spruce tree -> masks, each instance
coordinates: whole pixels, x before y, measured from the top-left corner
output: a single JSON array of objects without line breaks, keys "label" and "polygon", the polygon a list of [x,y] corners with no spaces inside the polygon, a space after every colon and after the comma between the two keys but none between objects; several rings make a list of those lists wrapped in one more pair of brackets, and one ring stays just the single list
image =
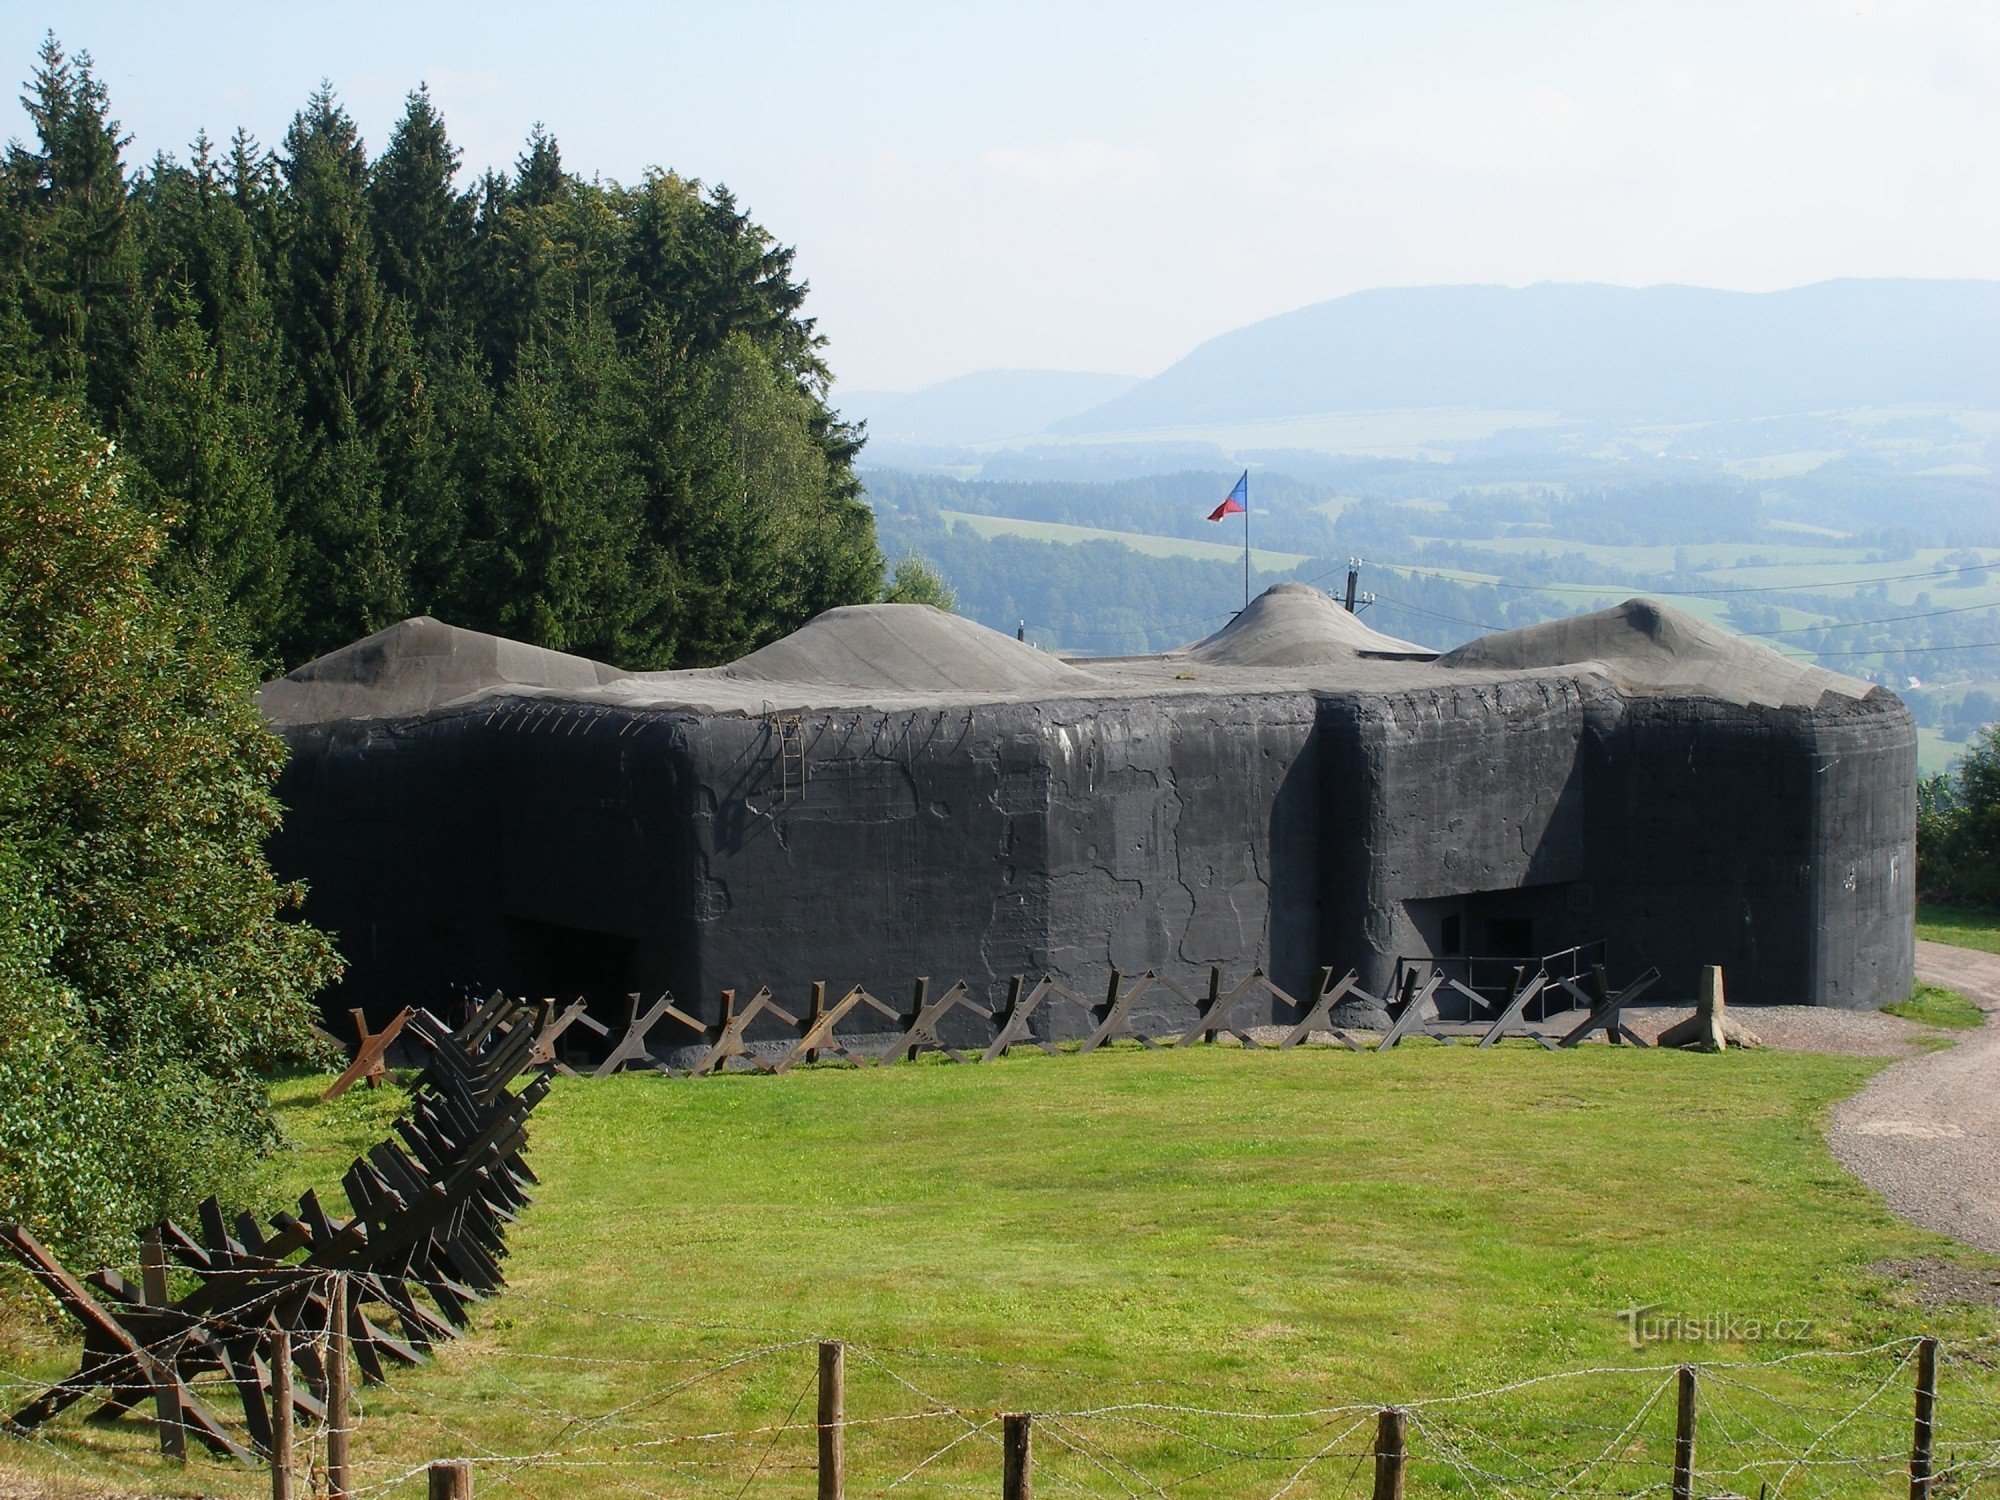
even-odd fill
[{"label": "spruce tree", "polygon": [[571,174],[554,137],[537,125],[512,168],[457,194],[458,153],[425,89],[411,94],[387,148],[374,163],[328,86],[306,101],[275,156],[239,130],[222,153],[199,136],[186,166],[164,157],[127,184],[104,89],[51,39],[27,91],[40,147],[10,152],[0,202],[0,379],[74,395],[134,461],[130,493],[166,532],[161,568],[233,618],[261,655],[293,665],[416,610],[646,667],[708,663],[750,649],[825,607],[876,596],[881,563],[853,469],[861,438],[827,407],[828,374],[791,255],[720,187],[657,170],[629,189]]},{"label": "spruce tree", "polygon": [[127,140],[109,115],[108,97],[87,52],[70,59],[51,34],[41,48],[38,67],[22,102],[34,126],[40,149],[34,152],[16,143],[9,147],[9,188],[23,209],[21,307],[28,327],[39,340],[50,380],[109,415],[121,412],[129,385],[140,307],[137,257],[130,229],[122,152]]},{"label": "spruce tree", "polygon": [[421,346],[433,346],[453,328],[456,297],[471,239],[472,203],[452,190],[461,152],[453,145],[425,87],[409,94],[403,116],[370,174],[368,196],[381,253],[381,283],[388,294],[406,302],[413,331]]},{"label": "spruce tree", "polygon": [[355,124],[324,85],[291,122],[281,163],[287,195],[284,246],[288,294],[283,325],[299,385],[304,459],[291,511],[301,545],[297,619],[290,654],[316,654],[391,623],[406,611],[405,529],[386,488],[378,442],[394,371],[366,201],[367,163]]},{"label": "spruce tree", "polygon": [[644,493],[620,441],[629,423],[626,368],[604,326],[586,324],[524,352],[495,410],[494,441],[482,496],[481,535],[473,581],[490,614],[490,630],[560,649],[617,661],[644,656],[647,643],[634,626],[648,615],[647,582],[634,565],[642,535]]},{"label": "spruce tree", "polygon": [[274,435],[284,432],[283,423],[225,362],[190,299],[166,305],[162,326],[148,333],[139,356],[125,429],[126,450],[134,465],[130,495],[165,533],[161,573],[175,588],[234,620],[248,643],[270,643],[289,626],[288,584],[295,558],[281,512]]},{"label": "spruce tree", "polygon": [[290,377],[254,226],[240,206],[205,134],[196,139],[188,167],[162,158],[139,185],[135,200],[145,227],[145,281],[152,314],[142,327],[129,406],[120,432],[135,468],[129,492],[167,532],[163,566],[180,582],[234,613],[247,638],[267,651],[287,630],[295,550],[285,522],[284,497],[299,454]]}]

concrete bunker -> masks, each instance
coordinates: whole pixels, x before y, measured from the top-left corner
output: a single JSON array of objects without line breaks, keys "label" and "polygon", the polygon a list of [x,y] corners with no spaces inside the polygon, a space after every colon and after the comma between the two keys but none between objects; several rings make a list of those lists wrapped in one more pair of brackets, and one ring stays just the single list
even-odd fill
[{"label": "concrete bunker", "polygon": [[1066,661],[920,605],[837,609],[727,668],[639,674],[418,619],[400,624],[265,686],[262,705],[293,751],[279,790],[289,814],[272,852],[281,873],[309,882],[308,914],[335,932],[352,966],[336,1002],[381,1012],[474,981],[562,997],[670,990],[685,1010],[711,1015],[723,989],[800,997],[815,979],[899,997],[917,974],[997,991],[1016,973],[1100,986],[1108,968],[1177,974],[1258,965],[1295,994],[1330,964],[1380,993],[1405,963],[1547,956],[1596,944],[1615,981],[1657,964],[1668,996],[1692,995],[1701,964],[1724,965],[1733,999],[1873,1007],[1908,994],[1912,964],[1915,729],[1893,693],[1805,665],[1648,601],[1480,640],[1442,656],[1371,630],[1314,589],[1274,588],[1217,635],[1156,658]]}]

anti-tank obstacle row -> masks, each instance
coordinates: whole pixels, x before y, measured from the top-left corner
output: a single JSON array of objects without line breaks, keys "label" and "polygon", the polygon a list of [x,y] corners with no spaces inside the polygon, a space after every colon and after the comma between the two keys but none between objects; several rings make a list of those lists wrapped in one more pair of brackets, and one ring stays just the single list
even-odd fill
[{"label": "anti-tank obstacle row", "polygon": [[[1061,1034],[1082,1054],[1119,1040],[1159,1049],[1229,1040],[1250,1049],[1287,1050],[1322,1037],[1356,1052],[1392,1049],[1411,1036],[1473,1037],[1482,1048],[1516,1037],[1559,1051],[1602,1031],[1608,1041],[1647,1045],[1621,1014],[1659,980],[1655,969],[1614,991],[1601,964],[1579,977],[1555,976],[1523,963],[1504,997],[1485,996],[1438,971],[1404,970],[1398,991],[1376,996],[1360,986],[1358,971],[1323,968],[1305,998],[1292,996],[1257,967],[1230,985],[1220,967],[1211,968],[1205,988],[1192,989],[1154,970],[1133,977],[1112,969],[1101,998],[1090,998],[1053,977],[1012,976],[997,1004],[981,1004],[963,981],[935,993],[929,977],[914,979],[907,1002],[897,1005],[857,984],[829,1003],[829,985],[815,982],[802,1015],[781,1004],[766,987],[739,1005],[735,990],[723,990],[717,1019],[705,1022],[664,993],[649,1004],[630,994],[625,1027],[590,1074],[602,1078],[635,1066],[695,1078],[723,1072],[787,1073],[802,1063],[829,1061],[872,1067],[938,1053],[955,1062],[992,1062],[1021,1045],[1056,1054]],[[574,1076],[578,1070],[556,1060],[556,1039],[579,1018],[579,1000],[560,1013],[547,1001],[535,1057]],[[1392,1017],[1386,1032],[1362,1032],[1336,1020],[1342,1007],[1370,1007]],[[1172,997],[1193,1014],[1192,1022],[1162,1025],[1139,1002]],[[672,1063],[659,1058],[657,1033],[670,1023],[695,1041]],[[1274,1002],[1290,1014],[1274,1025],[1244,1019],[1251,1002]],[[1445,1019],[1440,1002],[1450,996],[1463,1005],[1465,1019]]]},{"label": "anti-tank obstacle row", "polygon": [[[167,1219],[143,1235],[141,1285],[108,1268],[78,1279],[21,1224],[0,1224],[0,1241],[81,1328],[84,1343],[76,1371],[14,1411],[6,1426],[29,1433],[77,1403],[101,1396],[97,1417],[117,1417],[149,1405],[163,1452],[183,1454],[188,1434],[217,1454],[249,1462],[268,1457],[291,1416],[324,1423],[346,1389],[345,1345],[366,1382],[381,1382],[393,1366],[413,1365],[467,1325],[471,1307],[501,1288],[506,1229],[528,1204],[535,1176],[525,1160],[528,1118],[549,1089],[546,1072],[516,1090],[543,1027],[539,1010],[495,995],[455,1032],[423,1009],[409,1012],[400,1028],[427,1056],[407,1114],[395,1122],[395,1134],[352,1162],[342,1181],[351,1212],[344,1218],[330,1213],[311,1190],[265,1225],[248,1212],[229,1216],[213,1196],[201,1204],[193,1231]],[[236,1397],[241,1421],[232,1424],[210,1401],[218,1388]],[[270,1361],[280,1348],[298,1378],[279,1381]],[[273,1386],[288,1390],[289,1415],[273,1412]]]}]

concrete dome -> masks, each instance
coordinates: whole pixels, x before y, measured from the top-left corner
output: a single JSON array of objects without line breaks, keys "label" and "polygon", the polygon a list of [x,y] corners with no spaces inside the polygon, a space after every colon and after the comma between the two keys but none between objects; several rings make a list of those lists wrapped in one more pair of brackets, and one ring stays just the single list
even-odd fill
[{"label": "concrete dome", "polygon": [[1431,660],[1435,651],[1373,631],[1320,590],[1300,582],[1284,582],[1267,589],[1223,629],[1184,650],[1188,657],[1208,664],[1251,667],[1306,667],[1364,657]]},{"label": "concrete dome", "polygon": [[392,719],[419,716],[440,707],[496,689],[523,687],[568,690],[591,689],[628,676],[620,669],[589,659],[457,627],[427,616],[409,618],[310,662],[258,690],[258,700],[269,721],[279,725],[334,719]]},{"label": "concrete dome", "polygon": [[903,692],[987,692],[1005,695],[1091,687],[1093,679],[1059,659],[964,618],[921,604],[866,604],[828,609],[794,632],[720,670],[722,676],[736,680]]},{"label": "concrete dome", "polygon": [[1746,705],[1815,707],[1828,693],[1857,700],[1877,690],[1871,684],[1788,658],[1768,646],[1721,629],[1689,613],[1638,597],[1606,610],[1482,637],[1441,657],[1438,664],[1445,668],[1533,670],[1564,666],[1593,666],[1634,694],[1686,694]]}]

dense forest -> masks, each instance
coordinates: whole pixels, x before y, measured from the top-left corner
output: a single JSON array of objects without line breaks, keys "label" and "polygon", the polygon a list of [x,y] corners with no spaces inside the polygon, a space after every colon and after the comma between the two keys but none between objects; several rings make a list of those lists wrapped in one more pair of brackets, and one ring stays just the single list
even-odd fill
[{"label": "dense forest", "polygon": [[422,87],[374,157],[330,88],[308,98],[274,150],[240,132],[132,168],[102,80],[50,38],[23,98],[37,139],[10,145],[0,180],[0,381],[78,406],[116,446],[130,476],[129,495],[164,531],[163,575],[225,620],[260,661],[288,666],[417,612],[634,667],[706,664],[738,655],[830,606],[878,597],[883,565],[852,468],[861,437],[827,408],[828,373],[789,251],[744,213],[726,190],[663,170],[629,186],[568,171],[554,138],[536,128],[513,169],[460,182],[460,153]]},{"label": "dense forest", "polygon": [[[132,1227],[236,1191],[276,1134],[263,1079],[270,1068],[325,1061],[314,1000],[342,968],[332,940],[296,919],[301,892],[273,879],[263,847],[281,812],[271,790],[285,753],[252,699],[258,678],[417,612],[633,666],[701,664],[742,654],[828,606],[879,597],[884,567],[852,467],[861,437],[826,408],[827,372],[791,256],[719,189],[663,171],[632,187],[580,178],[538,129],[512,171],[459,185],[459,154],[421,88],[374,158],[330,90],[308,99],[274,152],[243,134],[132,170],[101,80],[50,39],[24,96],[36,140],[11,143],[0,167],[0,1219],[21,1221],[67,1252],[122,1258]],[[936,595],[936,575],[907,560],[890,584],[896,598]]]}]

